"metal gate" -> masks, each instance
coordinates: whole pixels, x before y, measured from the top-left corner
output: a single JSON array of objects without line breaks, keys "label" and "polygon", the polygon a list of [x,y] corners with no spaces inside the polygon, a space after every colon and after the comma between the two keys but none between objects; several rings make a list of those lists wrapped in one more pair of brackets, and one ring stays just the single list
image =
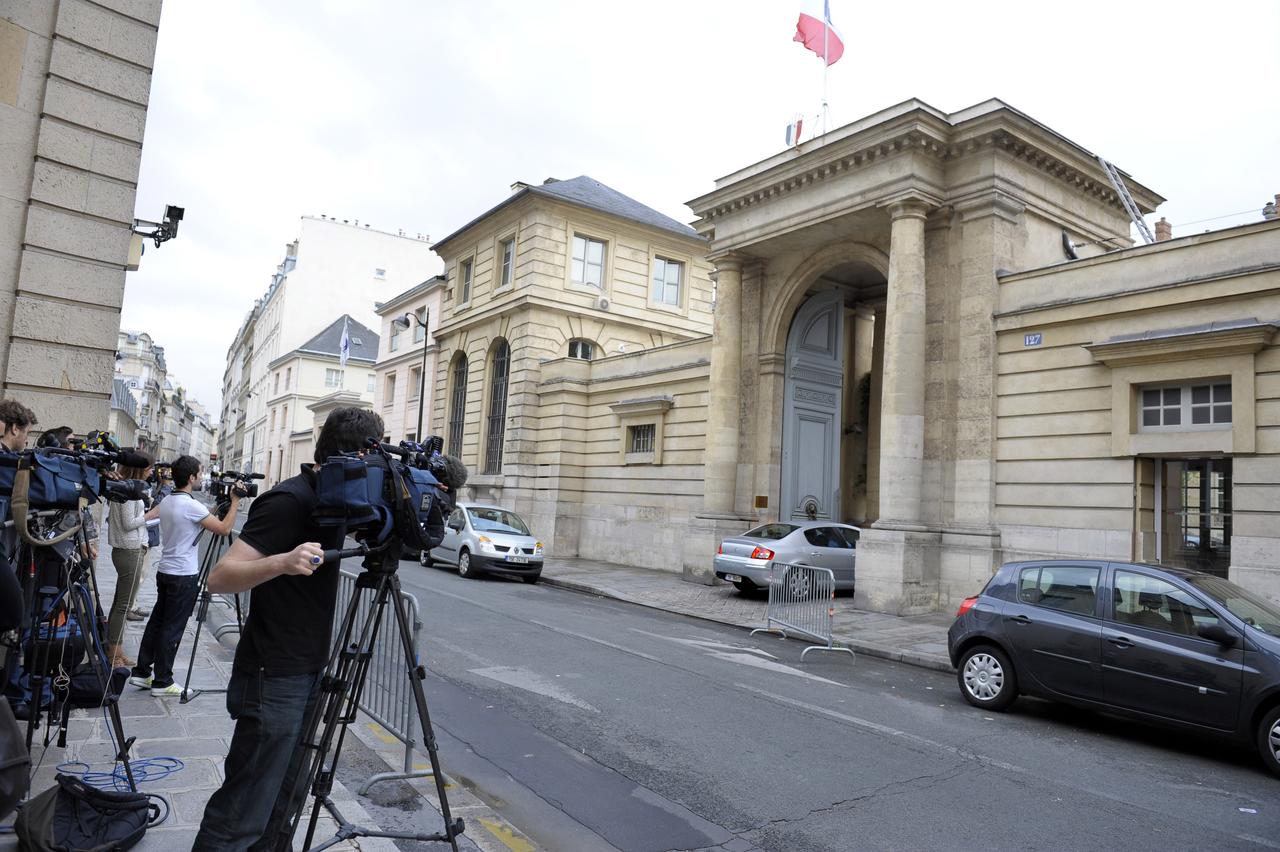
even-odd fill
[{"label": "metal gate", "polygon": [[843,651],[855,656],[850,648],[833,645],[832,633],[834,610],[835,579],[832,569],[773,561],[770,565],[770,578],[766,616],[768,626],[751,630],[752,635],[759,632],[775,632],[787,638],[787,630],[826,644],[809,646],[802,651],[801,660],[810,650]]}]

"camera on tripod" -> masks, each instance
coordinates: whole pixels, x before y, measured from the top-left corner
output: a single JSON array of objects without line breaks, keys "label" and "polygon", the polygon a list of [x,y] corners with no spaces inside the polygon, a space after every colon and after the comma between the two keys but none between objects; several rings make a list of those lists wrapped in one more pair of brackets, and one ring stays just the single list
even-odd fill
[{"label": "camera on tripod", "polygon": [[219,518],[223,517],[229,507],[233,493],[242,499],[257,497],[260,489],[254,480],[261,480],[265,478],[265,474],[233,471],[213,471],[210,475],[210,493],[216,504],[216,513]]}]

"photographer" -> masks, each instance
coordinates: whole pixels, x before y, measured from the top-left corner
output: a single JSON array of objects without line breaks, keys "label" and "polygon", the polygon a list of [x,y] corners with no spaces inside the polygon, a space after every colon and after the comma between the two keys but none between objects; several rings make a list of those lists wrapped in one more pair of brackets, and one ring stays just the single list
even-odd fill
[{"label": "photographer", "polygon": [[[213,569],[208,584],[210,591],[228,593],[253,589],[248,619],[238,645],[227,695],[227,709],[237,724],[224,766],[225,783],[210,798],[193,849],[218,851],[269,848],[306,793],[298,778],[305,752],[301,739],[305,720],[318,695],[321,677],[329,656],[331,627],[337,596],[340,565],[321,563],[323,550],[342,547],[342,527],[318,527],[311,518],[317,501],[314,470],[305,465],[299,474],[283,481],[255,501],[241,535]],[[314,455],[317,464],[343,452],[362,451],[368,440],[383,435],[383,420],[372,411],[350,407],[337,409],[328,416],[318,438]]]},{"label": "photographer", "polygon": [[152,695],[185,697],[183,688],[174,683],[172,668],[187,621],[194,607],[199,590],[197,538],[202,528],[216,535],[226,535],[233,529],[241,493],[233,492],[229,511],[223,519],[217,519],[191,493],[199,478],[201,465],[195,458],[183,455],[172,465],[176,490],[173,495],[153,511],[159,514],[163,553],[156,567],[157,601],[148,620],[129,683],[140,688],[150,688]]},{"label": "photographer", "polygon": [[[21,626],[25,608],[16,567],[13,563],[18,551],[18,535],[16,529],[10,526],[0,531],[0,619],[5,625],[0,630],[11,629]],[[31,427],[37,424],[36,415],[29,408],[13,399],[0,400],[0,425],[4,429],[0,436],[0,455],[13,456],[25,449]],[[0,674],[0,689],[16,676],[19,655],[11,653],[5,659],[3,670]],[[8,509],[6,505],[0,522],[8,520]]]}]

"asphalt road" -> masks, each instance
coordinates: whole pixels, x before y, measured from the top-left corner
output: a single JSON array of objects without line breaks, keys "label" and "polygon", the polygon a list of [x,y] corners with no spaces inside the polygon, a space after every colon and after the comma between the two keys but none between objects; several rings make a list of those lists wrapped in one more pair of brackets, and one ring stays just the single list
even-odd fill
[{"label": "asphalt road", "polygon": [[962,702],[953,677],[899,664],[815,653],[800,662],[801,644],[562,590],[502,580],[462,580],[452,573],[403,562],[400,579],[421,603],[428,697],[446,768],[549,850],[680,850],[1018,849],[1280,849],[1280,786],[1247,750],[1025,698],[1006,714],[983,713]]}]

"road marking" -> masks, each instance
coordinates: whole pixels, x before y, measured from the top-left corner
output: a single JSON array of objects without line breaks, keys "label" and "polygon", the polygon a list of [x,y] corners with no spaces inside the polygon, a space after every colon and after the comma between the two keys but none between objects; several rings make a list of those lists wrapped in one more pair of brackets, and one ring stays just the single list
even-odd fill
[{"label": "road marking", "polygon": [[520,667],[498,667],[470,669],[470,673],[563,702],[595,713],[600,712],[596,707],[575,697],[533,671]]},{"label": "road marking", "polygon": [[742,653],[755,654],[773,660],[779,659],[778,657],[758,648],[713,640],[697,639],[685,639],[654,633],[637,628],[628,628],[633,632],[668,641],[705,648],[722,649]]},{"label": "road marking", "polygon": [[513,852],[535,852],[536,847],[518,835],[508,826],[493,820],[482,817],[477,817],[477,821],[493,836]]},{"label": "road marking", "polygon": [[[706,652],[712,658],[773,672],[785,674],[843,688],[848,687],[844,684],[803,671],[776,661],[776,657],[759,649],[711,640],[687,639],[662,635],[631,627],[632,631],[674,643],[697,648]],[[761,659],[760,654],[770,659]]]},{"label": "road marking", "polygon": [[787,705],[801,709],[858,727],[872,732],[918,744],[969,760],[1016,773],[1026,773],[1026,769],[988,756],[952,746],[865,719],[848,715],[816,705],[773,693],[743,684],[734,684],[739,688]]},{"label": "road marking", "polygon": [[657,657],[602,639],[534,620],[530,620],[527,622],[556,633],[584,640],[644,659],[650,662],[662,664],[667,664]]},{"label": "road marking", "polygon": [[366,725],[374,736],[381,741],[387,744],[394,744],[400,741],[378,723],[371,722]]}]

